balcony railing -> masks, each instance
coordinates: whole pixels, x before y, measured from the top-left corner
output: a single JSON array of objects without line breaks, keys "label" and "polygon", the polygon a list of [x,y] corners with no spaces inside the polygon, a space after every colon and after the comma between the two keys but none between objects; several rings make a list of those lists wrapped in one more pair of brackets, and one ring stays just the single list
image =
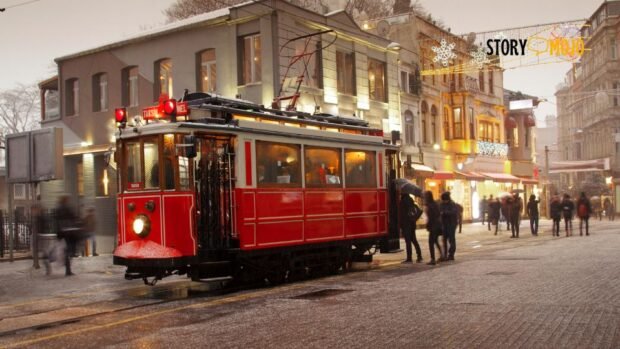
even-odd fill
[{"label": "balcony railing", "polygon": [[450,91],[453,92],[480,92],[478,81],[478,79],[472,77],[466,76],[465,76],[462,84],[458,84],[457,81],[452,81],[450,84]]},{"label": "balcony railing", "polygon": [[508,145],[504,143],[495,143],[483,141],[477,141],[477,147],[479,156],[480,155],[491,157],[502,158],[506,158],[508,154]]}]

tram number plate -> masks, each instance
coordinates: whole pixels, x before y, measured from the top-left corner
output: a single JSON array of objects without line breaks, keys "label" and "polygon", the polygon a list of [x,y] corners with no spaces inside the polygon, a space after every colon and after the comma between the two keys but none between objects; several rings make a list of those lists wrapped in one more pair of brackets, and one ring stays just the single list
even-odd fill
[{"label": "tram number plate", "polygon": [[177,104],[177,116],[183,116],[188,115],[188,107],[186,102],[180,102],[178,103]]}]

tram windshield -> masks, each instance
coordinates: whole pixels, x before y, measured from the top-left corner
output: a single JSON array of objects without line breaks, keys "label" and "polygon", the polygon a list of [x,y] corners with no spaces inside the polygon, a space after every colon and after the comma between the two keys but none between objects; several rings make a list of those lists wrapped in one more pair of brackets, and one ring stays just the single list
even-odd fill
[{"label": "tram windshield", "polygon": [[188,158],[181,155],[177,151],[176,143],[182,143],[182,135],[167,134],[163,135],[149,136],[120,141],[118,145],[122,155],[121,163],[123,169],[120,173],[123,190],[177,190],[184,191],[191,190],[192,180],[191,176],[193,164]]}]

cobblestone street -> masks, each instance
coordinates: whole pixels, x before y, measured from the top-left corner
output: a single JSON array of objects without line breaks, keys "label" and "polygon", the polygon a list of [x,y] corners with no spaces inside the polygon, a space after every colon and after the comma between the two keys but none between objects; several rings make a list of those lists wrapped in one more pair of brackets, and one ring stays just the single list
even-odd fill
[{"label": "cobblestone street", "polygon": [[[197,286],[179,278],[172,278],[153,288],[122,280],[121,270],[110,267],[106,257],[76,260],[77,277],[69,278],[47,278],[39,271],[26,273],[21,269],[27,261],[3,264],[3,273],[24,290],[20,293],[10,285],[4,285],[4,318],[0,323],[0,347],[23,346],[47,348],[62,347],[171,347],[256,348],[272,347],[303,348],[311,347],[496,348],[617,348],[620,344],[620,260],[617,252],[620,245],[620,236],[615,222],[593,222],[591,237],[550,237],[548,222],[544,222],[542,236],[534,237],[522,226],[521,239],[511,239],[505,230],[495,237],[478,223],[464,226],[463,233],[457,236],[458,246],[456,262],[442,263],[434,267],[424,264],[400,265],[404,252],[376,255],[373,269],[264,289],[257,289],[207,296],[191,290]],[[28,284],[43,288],[51,286],[48,299],[26,289]],[[28,325],[40,325],[51,320],[61,321],[56,325],[20,331]],[[427,235],[421,230],[419,238],[423,243]],[[54,308],[54,304],[64,304],[61,311]],[[180,285],[187,288],[183,293],[175,288]],[[424,256],[429,254],[422,243]],[[79,321],[70,320],[80,315]]]}]

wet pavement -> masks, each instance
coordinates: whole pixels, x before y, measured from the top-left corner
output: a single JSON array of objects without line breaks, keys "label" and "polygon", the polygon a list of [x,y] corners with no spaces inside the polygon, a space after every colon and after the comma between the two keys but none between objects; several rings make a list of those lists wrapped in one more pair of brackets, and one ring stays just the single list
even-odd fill
[{"label": "wet pavement", "polygon": [[[555,347],[578,348],[620,348],[620,231],[616,222],[592,222],[592,236],[580,238],[578,229],[573,237],[551,237],[549,223],[543,220],[541,235],[533,237],[523,221],[520,239],[511,239],[505,229],[496,237],[479,223],[464,225],[462,234],[458,234],[456,261],[430,266],[423,264],[401,264],[405,253],[377,254],[372,266],[358,265],[356,272],[267,288],[221,291],[218,284],[192,283],[181,277],[169,278],[152,287],[123,279],[124,268],[111,265],[111,256],[74,259],[73,268],[76,276],[65,278],[61,267],[51,276],[31,268],[31,261],[0,262],[0,347],[76,348],[103,347],[117,348],[136,347],[161,348],[194,347],[225,348],[303,347],[504,348],[544,348]],[[418,231],[424,259],[428,260],[427,232]]]}]

